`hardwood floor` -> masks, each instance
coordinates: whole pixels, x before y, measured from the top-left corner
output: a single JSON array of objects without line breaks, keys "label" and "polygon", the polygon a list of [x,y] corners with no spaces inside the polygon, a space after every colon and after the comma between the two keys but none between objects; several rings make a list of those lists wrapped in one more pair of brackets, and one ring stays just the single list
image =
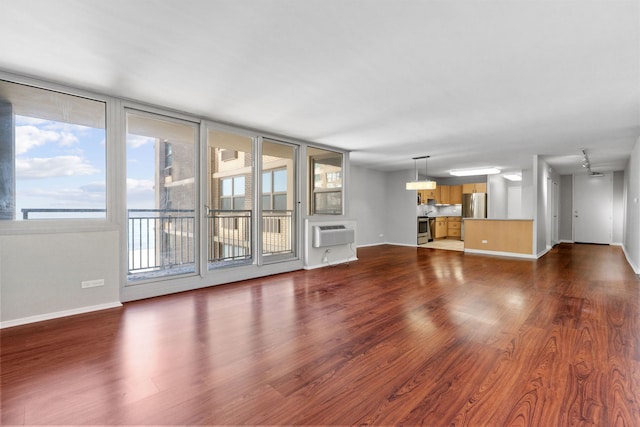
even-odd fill
[{"label": "hardwood floor", "polygon": [[359,262],[316,270],[302,271],[125,304],[122,308],[1,330],[2,424],[155,424],[300,425],[371,424],[380,425],[557,426],[574,425],[629,426],[640,425],[640,281],[627,264],[619,247],[561,244],[538,261],[511,259],[421,248],[382,246],[358,249]]}]

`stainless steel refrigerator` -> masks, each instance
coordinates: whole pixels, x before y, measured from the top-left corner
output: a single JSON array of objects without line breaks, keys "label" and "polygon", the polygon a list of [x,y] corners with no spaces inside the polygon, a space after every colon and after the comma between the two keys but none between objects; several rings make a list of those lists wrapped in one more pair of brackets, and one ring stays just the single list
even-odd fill
[{"label": "stainless steel refrigerator", "polygon": [[487,218],[487,193],[470,193],[462,195],[462,217],[461,240],[464,240],[464,218]]}]

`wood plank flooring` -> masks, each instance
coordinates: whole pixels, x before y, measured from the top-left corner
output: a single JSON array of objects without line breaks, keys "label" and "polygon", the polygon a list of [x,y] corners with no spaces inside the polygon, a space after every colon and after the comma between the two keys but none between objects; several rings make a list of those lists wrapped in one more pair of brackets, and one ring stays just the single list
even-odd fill
[{"label": "wood plank flooring", "polygon": [[2,424],[320,425],[539,426],[595,425],[604,426],[639,426],[640,420],[640,284],[619,247],[561,244],[538,261],[483,256],[422,248],[379,246],[358,249],[358,262],[322,269],[295,272],[126,304],[121,308],[1,330]]}]

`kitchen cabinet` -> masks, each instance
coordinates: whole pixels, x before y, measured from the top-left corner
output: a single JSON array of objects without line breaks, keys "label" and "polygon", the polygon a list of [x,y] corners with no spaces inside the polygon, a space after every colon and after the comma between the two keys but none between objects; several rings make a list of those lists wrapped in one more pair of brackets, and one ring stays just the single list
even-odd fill
[{"label": "kitchen cabinet", "polygon": [[473,193],[486,193],[487,191],[487,184],[485,183],[467,183],[462,185],[462,193],[466,194]]},{"label": "kitchen cabinet", "polygon": [[462,204],[462,185],[454,185],[449,187],[449,194],[450,204]]},{"label": "kitchen cabinet", "polygon": [[447,226],[447,218],[445,217],[437,217],[435,223],[435,239],[444,238],[446,238],[448,229]]},{"label": "kitchen cabinet", "polygon": [[450,199],[450,186],[446,185],[438,185],[437,188],[438,188],[436,202],[438,204],[447,204],[445,205],[451,204]]},{"label": "kitchen cabinet", "polygon": [[447,237],[454,239],[460,239],[461,235],[461,217],[447,217]]},{"label": "kitchen cabinet", "polygon": [[419,195],[420,197],[421,203],[426,204],[428,200],[432,199],[436,199],[436,191],[435,189],[433,190],[418,190]]}]

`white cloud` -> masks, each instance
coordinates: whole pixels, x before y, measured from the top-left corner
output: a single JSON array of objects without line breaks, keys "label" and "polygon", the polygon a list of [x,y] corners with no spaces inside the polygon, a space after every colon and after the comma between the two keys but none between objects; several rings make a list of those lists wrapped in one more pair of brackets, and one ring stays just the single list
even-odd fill
[{"label": "white cloud", "polygon": [[16,143],[16,155],[24,154],[32,148],[40,146],[50,142],[56,142],[60,140],[60,134],[57,132],[41,129],[34,126],[28,125],[26,126],[20,126],[16,127],[16,133],[15,137]]},{"label": "white cloud", "polygon": [[126,183],[127,181],[127,193],[131,195],[148,192],[154,193],[154,185],[155,185],[153,180],[146,180],[142,179],[142,180],[130,178],[127,178]]},{"label": "white cloud", "polygon": [[77,136],[71,133],[67,132],[61,132],[60,135],[60,145],[63,146],[70,146],[75,144],[79,142]]},{"label": "white cloud", "polygon": [[127,145],[132,148],[138,148],[142,146],[147,144],[151,144],[155,143],[155,139],[153,138],[138,135],[128,134],[127,135]]},{"label": "white cloud", "polygon": [[80,156],[59,156],[48,158],[16,158],[16,179],[40,179],[44,178],[85,175],[93,175],[101,171],[93,166]]}]

